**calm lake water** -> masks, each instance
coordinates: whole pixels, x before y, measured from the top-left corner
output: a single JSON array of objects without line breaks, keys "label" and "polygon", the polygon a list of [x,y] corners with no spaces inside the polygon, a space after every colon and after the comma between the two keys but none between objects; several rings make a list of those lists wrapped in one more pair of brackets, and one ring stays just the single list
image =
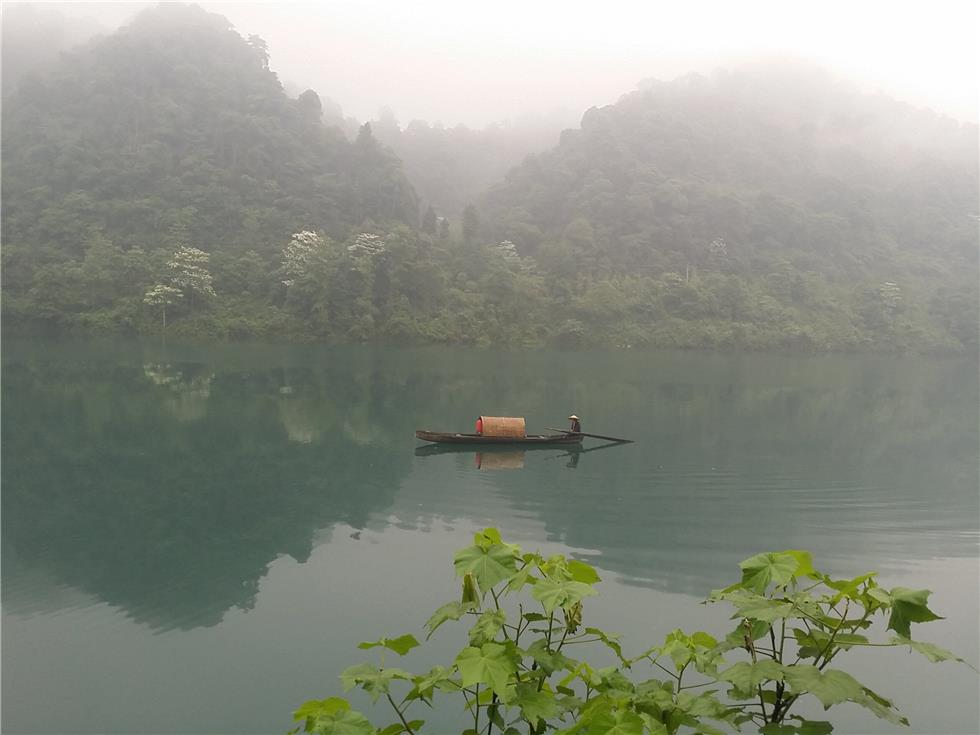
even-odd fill
[{"label": "calm lake water", "polygon": [[[846,356],[811,357],[659,352],[568,352],[368,347],[186,346],[134,342],[32,343],[6,340],[3,351],[2,470],[3,731],[7,733],[283,733],[302,700],[340,693],[339,670],[371,657],[354,643],[419,630],[433,608],[458,596],[450,556],[486,524],[526,547],[570,553],[596,564],[603,577],[600,596],[586,604],[586,619],[622,633],[628,652],[658,642],[674,627],[728,632],[726,610],[696,604],[710,591],[738,578],[737,561],[759,551],[807,547],[826,570],[848,576],[878,568],[884,584],[933,588],[932,607],[947,619],[918,628],[918,635],[978,661],[978,377],[976,360]],[[890,648],[858,659],[849,669],[873,689],[893,697],[919,733],[977,733],[979,677],[963,666],[937,664]],[[530,431],[562,425],[571,410],[583,417],[585,430],[634,437],[637,443],[575,454],[559,450],[480,456],[468,453],[417,456],[413,429],[467,430],[477,413],[526,416]],[[830,711],[839,733],[900,732],[849,704]],[[447,630],[431,653],[415,652],[402,663],[419,670],[448,654],[459,635]],[[455,713],[441,713],[433,724],[447,728]]]}]

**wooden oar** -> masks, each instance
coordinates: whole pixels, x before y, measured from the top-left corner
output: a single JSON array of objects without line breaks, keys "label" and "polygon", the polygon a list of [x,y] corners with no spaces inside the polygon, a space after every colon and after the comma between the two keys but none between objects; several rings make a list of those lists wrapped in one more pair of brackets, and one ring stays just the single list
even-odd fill
[{"label": "wooden oar", "polygon": [[633,443],[634,440],[618,438],[582,432],[573,432],[566,430],[553,427],[545,427],[546,429],[572,435],[579,435],[593,438],[602,439],[608,441],[620,443]]}]

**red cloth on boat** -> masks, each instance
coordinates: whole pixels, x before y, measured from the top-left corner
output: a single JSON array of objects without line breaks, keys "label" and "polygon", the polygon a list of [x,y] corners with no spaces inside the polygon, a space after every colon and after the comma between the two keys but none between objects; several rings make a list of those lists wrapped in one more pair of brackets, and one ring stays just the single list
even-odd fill
[{"label": "red cloth on boat", "polygon": [[475,426],[477,435],[482,435],[483,431],[483,425],[482,416],[476,420],[476,424]]}]

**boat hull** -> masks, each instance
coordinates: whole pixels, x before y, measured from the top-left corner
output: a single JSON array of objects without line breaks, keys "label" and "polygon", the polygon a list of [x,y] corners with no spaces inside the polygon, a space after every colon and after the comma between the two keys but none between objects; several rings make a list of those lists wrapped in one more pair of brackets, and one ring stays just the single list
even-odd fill
[{"label": "boat hull", "polygon": [[580,444],[583,438],[581,435],[565,434],[537,435],[529,435],[522,437],[502,437],[473,434],[433,432],[424,430],[418,430],[414,433],[418,439],[429,442],[447,444],[490,445],[517,445],[526,446],[558,444]]}]

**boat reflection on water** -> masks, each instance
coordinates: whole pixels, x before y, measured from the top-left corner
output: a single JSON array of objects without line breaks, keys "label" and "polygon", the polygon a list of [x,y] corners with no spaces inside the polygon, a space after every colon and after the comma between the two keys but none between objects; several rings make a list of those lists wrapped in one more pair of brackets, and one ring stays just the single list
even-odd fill
[{"label": "boat reflection on water", "polygon": [[525,446],[518,450],[508,445],[484,445],[476,449],[473,445],[457,444],[432,444],[416,447],[415,457],[424,457],[448,454],[474,454],[474,468],[481,470],[523,469],[525,465],[526,453],[531,452],[537,453],[547,460],[560,459],[567,459],[565,466],[573,469],[577,467],[581,455],[617,446],[624,446],[620,443],[612,442],[584,450],[579,444],[557,446],[553,445]]},{"label": "boat reflection on water", "polygon": [[525,453],[524,449],[504,452],[477,452],[475,456],[475,465],[477,469],[484,470],[505,470],[524,469]]}]

